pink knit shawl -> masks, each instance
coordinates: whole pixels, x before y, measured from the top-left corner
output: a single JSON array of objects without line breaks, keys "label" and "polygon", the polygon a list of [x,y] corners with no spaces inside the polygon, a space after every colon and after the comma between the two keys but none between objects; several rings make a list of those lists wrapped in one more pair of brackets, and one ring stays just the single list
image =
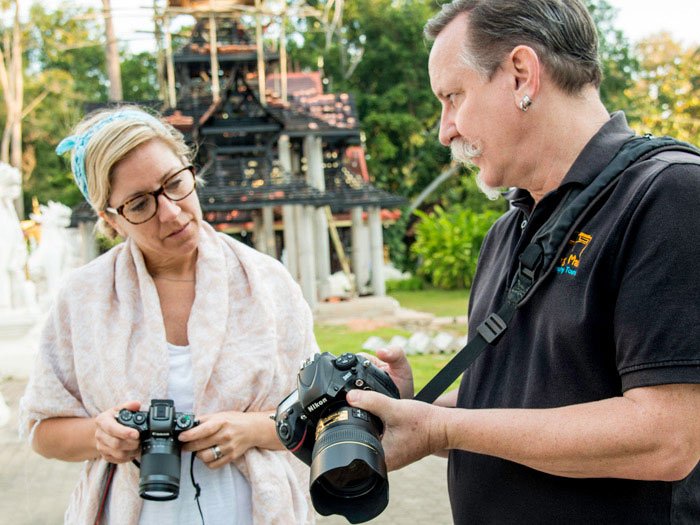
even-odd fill
[{"label": "pink knit shawl", "polygon": [[[129,240],[71,274],[56,300],[43,332],[35,368],[19,407],[21,429],[28,430],[32,422],[54,417],[93,417],[114,406],[134,398],[147,407],[152,399],[166,395],[169,360],[163,320],[156,288],[137,246]],[[196,274],[196,293],[187,328],[192,355],[196,415],[228,410],[273,412],[279,401],[296,387],[296,375],[301,361],[318,350],[313,333],[312,316],[298,286],[279,262],[203,225],[201,229]],[[255,525],[314,523],[314,514],[308,498],[308,468],[288,452],[254,449],[249,450],[235,465],[251,483]],[[86,461],[65,516],[66,524],[93,524],[98,506],[99,491],[107,465],[104,460]],[[137,524],[142,502],[138,494],[138,469],[128,462],[117,467],[110,494],[110,514],[119,524]]]}]

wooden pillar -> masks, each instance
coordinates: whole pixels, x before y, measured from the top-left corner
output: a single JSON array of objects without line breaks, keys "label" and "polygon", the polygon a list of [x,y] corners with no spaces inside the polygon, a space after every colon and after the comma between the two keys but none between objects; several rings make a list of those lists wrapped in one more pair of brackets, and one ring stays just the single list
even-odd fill
[{"label": "wooden pillar", "polygon": [[283,4],[285,7],[282,14],[280,25],[280,69],[281,91],[281,97],[284,104],[288,103],[287,68],[286,34],[286,23],[287,19],[286,10],[286,4]]},{"label": "wooden pillar", "polygon": [[362,207],[355,207],[351,209],[351,238],[352,246],[351,250],[352,266],[358,293],[361,294],[366,293],[370,274],[369,270],[370,266],[370,242],[367,227],[363,219],[363,211]]},{"label": "wooden pillar", "polygon": [[370,233],[371,268],[372,276],[372,285],[374,296],[384,296],[386,293],[384,275],[383,234],[379,207],[373,206],[368,208],[368,218]]},{"label": "wooden pillar", "polygon": [[[290,205],[282,205],[283,225],[283,238],[284,242],[283,246],[284,254],[283,261],[287,269],[295,280],[299,281],[298,260],[298,252],[296,234],[295,230],[294,207]],[[284,174],[283,179],[286,182],[291,180],[292,174],[292,161],[290,140],[288,135],[281,135],[278,141],[278,156],[282,170]]]},{"label": "wooden pillar", "polygon": [[277,259],[277,254],[274,229],[274,218],[273,209],[270,205],[262,208],[262,220],[264,251],[263,252]]},{"label": "wooden pillar", "polygon": [[78,230],[80,242],[80,260],[81,264],[86,264],[98,256],[98,249],[94,234],[95,222],[90,221],[88,222],[82,222],[78,223]]},{"label": "wooden pillar", "polygon": [[123,101],[122,83],[120,65],[118,44],[114,28],[111,4],[111,0],[102,0],[104,21],[105,25],[106,45],[105,49],[106,57],[106,61],[109,83],[109,92],[108,96],[110,101]]},{"label": "wooden pillar", "polygon": [[264,231],[262,225],[262,219],[260,211],[256,209],[252,212],[253,224],[253,242],[255,249],[265,254],[265,248]]},{"label": "wooden pillar", "polygon": [[209,17],[209,36],[210,52],[212,92],[213,102],[217,102],[220,98],[219,69],[218,56],[218,49],[217,42],[218,40],[216,26],[216,19],[213,10],[213,0],[210,0],[210,7],[211,11]]},{"label": "wooden pillar", "polygon": [[299,268],[299,263],[298,259],[299,255],[296,233],[296,227],[294,206],[290,205],[282,205],[283,227],[283,247],[284,255],[282,259],[285,266],[289,272],[296,281],[300,281]]},{"label": "wooden pillar", "polygon": [[261,16],[261,0],[255,0],[256,14],[255,13],[256,27],[257,62],[259,98],[260,102],[263,106],[266,106],[266,75],[265,70],[264,47]]},{"label": "wooden pillar", "polygon": [[168,104],[170,108],[175,108],[176,106],[175,76],[174,75],[174,65],[172,49],[172,40],[169,27],[170,21],[169,17],[165,16],[163,19],[165,42],[166,64],[167,85],[168,99]]},{"label": "wooden pillar", "polygon": [[297,235],[299,252],[299,269],[301,281],[300,285],[304,296],[313,311],[316,308],[318,299],[315,266],[314,260],[313,231],[313,218],[314,208],[311,206],[295,206],[297,214],[296,221],[298,231]]},{"label": "wooden pillar", "polygon": [[159,94],[160,98],[167,102],[168,101],[167,84],[164,80],[166,74],[165,59],[165,53],[163,39],[163,34],[161,24],[164,19],[165,18],[159,17],[158,0],[153,0],[154,22],[154,32],[156,43],[156,56],[157,78]]},{"label": "wooden pillar", "polygon": [[[320,298],[324,299],[328,296],[330,271],[330,247],[327,218],[324,210],[320,208],[315,210],[314,227],[316,276],[319,284]],[[325,181],[323,163],[322,138],[307,134],[304,141],[304,148],[307,161],[307,180],[309,185],[325,193]]]}]

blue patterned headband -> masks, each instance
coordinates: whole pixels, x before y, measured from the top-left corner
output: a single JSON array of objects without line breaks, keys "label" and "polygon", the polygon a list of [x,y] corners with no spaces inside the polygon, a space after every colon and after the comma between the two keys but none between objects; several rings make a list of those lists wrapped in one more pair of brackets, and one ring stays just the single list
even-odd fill
[{"label": "blue patterned headband", "polygon": [[132,120],[153,125],[167,132],[167,130],[161,121],[147,113],[139,110],[129,109],[125,109],[111,114],[96,123],[83,133],[69,136],[63,139],[56,148],[56,154],[61,155],[72,150],[72,157],[71,161],[73,176],[81,192],[88,203],[90,203],[88,190],[87,177],[85,171],[85,157],[88,144],[93,135],[112,122],[124,120]]}]

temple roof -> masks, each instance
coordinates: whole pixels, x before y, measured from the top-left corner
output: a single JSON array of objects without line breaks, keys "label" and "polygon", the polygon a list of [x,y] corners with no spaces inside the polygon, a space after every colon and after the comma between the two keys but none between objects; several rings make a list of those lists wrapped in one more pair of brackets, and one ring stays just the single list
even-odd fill
[{"label": "temple roof", "polygon": [[214,0],[213,2],[210,0],[168,0],[168,7],[175,8],[193,9],[198,10],[207,11],[212,8],[212,2],[215,9],[219,9],[228,7],[243,6],[255,6],[255,0]]}]

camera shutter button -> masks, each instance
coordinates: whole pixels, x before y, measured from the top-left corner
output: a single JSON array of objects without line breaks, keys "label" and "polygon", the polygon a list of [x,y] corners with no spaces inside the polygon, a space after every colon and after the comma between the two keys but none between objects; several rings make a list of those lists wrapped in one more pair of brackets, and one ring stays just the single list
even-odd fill
[{"label": "camera shutter button", "polygon": [[146,420],[146,416],[142,413],[136,413],[133,417],[134,423],[138,424],[142,424]]},{"label": "camera shutter button", "polygon": [[335,364],[336,368],[340,370],[348,370],[353,367],[357,365],[358,360],[356,355],[349,353],[344,353],[336,359]]}]

